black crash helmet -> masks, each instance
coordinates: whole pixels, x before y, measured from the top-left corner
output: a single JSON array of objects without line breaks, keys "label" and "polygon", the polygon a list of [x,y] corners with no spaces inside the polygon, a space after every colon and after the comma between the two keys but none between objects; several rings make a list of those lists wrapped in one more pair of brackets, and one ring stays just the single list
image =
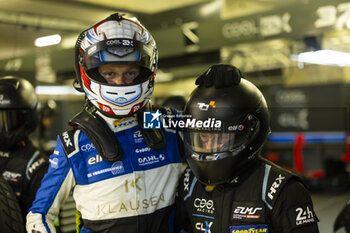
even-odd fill
[{"label": "black crash helmet", "polygon": [[40,115],[38,111],[39,105],[37,96],[31,83],[23,78],[9,76],[7,77],[0,78],[0,150],[10,149],[23,139],[29,134],[35,130],[39,122]]},{"label": "black crash helmet", "polygon": [[241,79],[241,81],[238,85],[217,89],[214,87],[207,88],[203,87],[197,87],[192,93],[184,109],[184,118],[186,125],[181,134],[184,145],[184,149],[187,161],[199,181],[207,185],[229,182],[237,176],[237,172],[250,161],[253,160],[261,149],[270,131],[269,114],[266,102],[264,97],[257,87],[245,79]]}]

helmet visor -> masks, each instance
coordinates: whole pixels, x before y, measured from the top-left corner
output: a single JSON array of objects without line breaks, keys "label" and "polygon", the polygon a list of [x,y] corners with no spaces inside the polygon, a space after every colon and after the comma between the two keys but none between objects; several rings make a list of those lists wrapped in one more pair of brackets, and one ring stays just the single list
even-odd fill
[{"label": "helmet visor", "polygon": [[155,59],[152,47],[143,43],[139,41],[128,39],[121,39],[110,39],[102,41],[92,45],[86,49],[84,53],[84,57],[86,64],[88,70],[92,69],[104,64],[129,63],[136,63],[143,67],[147,68],[152,71],[153,60]]},{"label": "helmet visor", "polygon": [[19,127],[22,124],[20,123],[24,123],[26,112],[24,111],[0,111],[0,131],[3,132],[10,132],[15,129]]},{"label": "helmet visor", "polygon": [[240,152],[250,144],[259,132],[260,127],[258,119],[252,115],[248,115],[243,122],[237,125],[232,126],[228,126],[232,132],[213,131],[209,131],[192,129],[184,129],[182,132],[184,142],[192,151],[200,153],[205,153],[212,154],[215,158],[215,153],[230,152],[235,154]]},{"label": "helmet visor", "polygon": [[208,153],[214,153],[224,151],[228,151],[233,145],[235,141],[235,135],[233,134],[222,133],[202,132],[191,132],[187,134],[185,133],[185,137],[184,137],[187,143],[192,147],[194,151]]}]

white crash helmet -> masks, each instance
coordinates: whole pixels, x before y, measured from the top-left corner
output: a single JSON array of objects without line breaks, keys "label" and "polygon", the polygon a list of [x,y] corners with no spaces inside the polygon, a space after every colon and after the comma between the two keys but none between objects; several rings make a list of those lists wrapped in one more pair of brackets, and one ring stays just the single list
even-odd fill
[{"label": "white crash helmet", "polygon": [[[76,75],[75,86],[77,90],[84,91],[88,100],[99,110],[105,115],[111,117],[123,117],[133,114],[145,106],[149,100],[153,91],[154,85],[154,80],[157,69],[158,55],[155,41],[147,29],[143,26],[138,21],[124,17],[116,13],[81,33],[76,44]],[[126,84],[120,85],[112,84],[108,84],[98,71],[98,67],[105,64],[124,64],[126,63],[132,63],[140,65],[140,75],[136,77],[132,84]]]}]

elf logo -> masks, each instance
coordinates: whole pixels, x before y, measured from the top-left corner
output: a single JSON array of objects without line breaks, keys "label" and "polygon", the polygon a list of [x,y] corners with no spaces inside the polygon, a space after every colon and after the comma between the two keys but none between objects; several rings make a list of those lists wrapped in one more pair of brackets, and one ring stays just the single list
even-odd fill
[{"label": "elf logo", "polygon": [[88,165],[93,165],[99,163],[103,161],[102,157],[98,154],[97,154],[94,156],[89,158],[88,161]]}]

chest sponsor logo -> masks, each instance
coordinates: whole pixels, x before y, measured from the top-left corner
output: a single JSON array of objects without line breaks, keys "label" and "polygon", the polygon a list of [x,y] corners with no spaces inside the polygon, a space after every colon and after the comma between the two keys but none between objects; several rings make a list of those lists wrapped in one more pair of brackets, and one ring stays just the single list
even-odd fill
[{"label": "chest sponsor logo", "polygon": [[272,201],[274,198],[274,194],[276,194],[278,189],[282,183],[285,178],[285,177],[281,175],[283,174],[279,174],[279,175],[275,180],[271,186],[267,194],[267,195]]},{"label": "chest sponsor logo", "polygon": [[114,175],[121,174],[125,172],[123,164],[121,161],[117,161],[113,163],[112,166],[112,174]]},{"label": "chest sponsor logo", "polygon": [[20,178],[23,176],[19,173],[17,173],[8,171],[4,171],[3,174],[4,179],[8,181],[17,182],[19,181],[19,177]]},{"label": "chest sponsor logo", "polygon": [[165,155],[163,154],[158,154],[160,155],[156,155],[146,156],[138,158],[138,162],[140,166],[144,166],[153,164],[158,163],[165,160]]},{"label": "chest sponsor logo", "polygon": [[153,195],[147,198],[141,199],[136,199],[122,201],[116,204],[117,205],[111,204],[103,204],[97,205],[97,213],[99,216],[103,215],[107,215],[117,213],[126,213],[130,211],[146,210],[150,208],[153,208],[165,202],[165,198],[163,193],[159,194],[161,195]]},{"label": "chest sponsor logo", "polygon": [[205,233],[211,233],[211,229],[210,229],[213,223],[213,222],[206,221],[203,223],[204,222],[199,222],[195,223],[195,226],[196,230],[201,231]]},{"label": "chest sponsor logo", "polygon": [[143,138],[140,130],[136,131],[133,133],[134,142],[136,143],[140,143],[143,142]]},{"label": "chest sponsor logo", "polygon": [[143,147],[145,148],[140,148],[139,150],[138,147],[135,151],[135,153],[143,153],[151,151],[151,148],[149,147]]},{"label": "chest sponsor logo", "polygon": [[195,207],[197,212],[213,214],[214,210],[214,202],[211,200],[207,200],[203,198],[196,198],[194,201],[194,207]]},{"label": "chest sponsor logo", "polygon": [[9,158],[9,152],[6,152],[0,151],[0,157],[5,158]]},{"label": "chest sponsor logo", "polygon": [[91,143],[89,144],[82,145],[80,149],[82,150],[80,151],[89,152],[93,150],[95,150],[95,148],[93,144]]},{"label": "chest sponsor logo", "polygon": [[142,191],[142,188],[140,184],[139,185],[139,180],[143,177],[137,177],[136,179],[130,180],[125,180],[125,192],[129,193],[130,189],[135,189],[139,191]]},{"label": "chest sponsor logo", "polygon": [[230,233],[268,233],[268,229],[267,225],[263,224],[264,225],[258,225],[240,226],[231,226],[230,229]]},{"label": "chest sponsor logo", "polygon": [[260,219],[262,214],[263,214],[263,208],[261,207],[252,207],[238,206],[234,209],[233,214],[233,219]]},{"label": "chest sponsor logo", "polygon": [[131,125],[134,125],[136,123],[135,119],[131,119],[133,120],[125,121],[121,121],[119,120],[118,122],[118,120],[113,123],[114,127],[117,128],[127,127]]},{"label": "chest sponsor logo", "polygon": [[111,167],[106,168],[99,170],[88,173],[87,176],[89,178],[111,172],[114,176],[115,175],[123,174],[125,171],[122,161],[117,161],[112,164]]},{"label": "chest sponsor logo", "polygon": [[96,154],[96,155],[89,158],[87,162],[89,166],[90,165],[93,165],[99,163],[103,161],[102,157],[98,154]]},{"label": "chest sponsor logo", "polygon": [[299,207],[290,211],[290,219],[296,224],[293,226],[297,227],[308,224],[317,222],[317,218],[314,213],[311,207],[307,206],[303,207]]}]

